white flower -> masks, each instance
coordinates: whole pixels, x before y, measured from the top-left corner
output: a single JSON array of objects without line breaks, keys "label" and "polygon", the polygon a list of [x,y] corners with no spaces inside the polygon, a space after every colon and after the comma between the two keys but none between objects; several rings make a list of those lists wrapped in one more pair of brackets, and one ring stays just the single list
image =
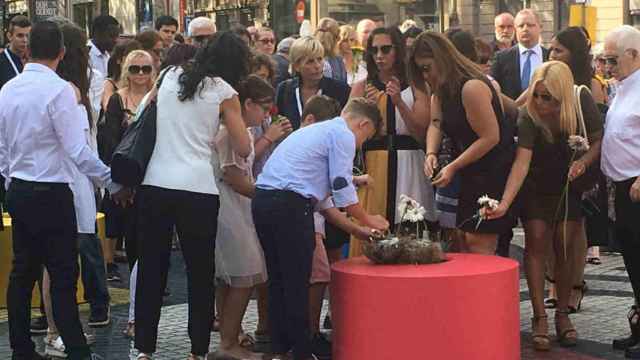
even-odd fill
[{"label": "white flower", "polygon": [[485,207],[489,208],[493,210],[497,208],[500,202],[496,200],[491,198],[487,195],[485,195],[481,197],[477,201],[480,206],[481,207]]},{"label": "white flower", "polygon": [[399,238],[397,237],[393,237],[393,238],[382,240],[378,243],[383,247],[394,246],[398,245],[399,241]]},{"label": "white flower", "polygon": [[589,150],[590,146],[588,141],[589,140],[581,136],[575,135],[571,135],[568,139],[568,144],[571,149],[575,151],[585,151]]}]

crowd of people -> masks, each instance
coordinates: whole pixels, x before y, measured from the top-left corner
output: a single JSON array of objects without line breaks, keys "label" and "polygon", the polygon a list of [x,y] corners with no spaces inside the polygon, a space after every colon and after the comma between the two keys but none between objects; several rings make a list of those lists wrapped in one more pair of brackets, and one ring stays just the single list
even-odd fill
[{"label": "crowd of people", "polygon": [[[568,27],[555,34],[545,49],[540,18],[534,10],[524,9],[514,16],[505,12],[495,17],[495,39],[489,43],[455,26],[443,34],[420,30],[412,20],[392,27],[364,18],[355,27],[324,17],[310,35],[285,37],[278,42],[272,29],[236,26],[219,32],[211,18],[193,18],[183,38],[177,20],[161,15],[153,28],[130,38],[120,38],[121,26],[111,15],[96,16],[89,35],[66,18],[54,18],[32,24],[27,17],[15,16],[9,24],[8,45],[0,54],[0,164],[6,208],[12,219],[14,258],[7,298],[12,359],[40,359],[30,333],[44,333],[45,355],[85,360],[94,358],[89,345],[96,339],[82,329],[75,297],[79,273],[90,308],[89,327],[98,327],[110,324],[108,281],[121,281],[116,261],[124,258],[129,267],[130,307],[125,336],[133,339],[138,359],[149,360],[157,353],[157,335],[172,249],[179,247],[184,257],[188,291],[189,360],[204,359],[209,352],[211,331],[220,331],[221,342],[211,359],[331,359],[331,340],[320,330],[322,301],[331,284],[331,263],[362,254],[362,241],[403,221],[398,209],[401,195],[411,196],[425,208],[424,230],[439,234],[450,250],[508,257],[515,226],[525,228],[525,269],[533,310],[531,343],[537,351],[551,350],[546,308],[555,308],[555,332],[560,346],[575,346],[579,337],[569,315],[579,311],[587,288],[584,278],[585,262],[599,264],[597,244],[620,248],[634,292],[634,303],[628,316],[632,335],[612,342],[630,358],[640,358],[640,266],[638,262],[640,199],[640,130],[634,92],[640,85],[640,31],[630,26],[617,27],[606,36],[603,47],[592,46],[592,36],[582,27]],[[154,148],[140,184],[124,186],[112,180],[113,157],[128,130],[153,103],[156,107]],[[251,295],[256,294],[259,320],[254,332],[241,326]],[[42,295],[41,317],[30,320],[30,298],[36,281]],[[105,213],[106,240],[102,243],[96,235],[96,212]],[[478,201],[484,194],[497,201],[497,206],[479,210]],[[268,354],[253,352],[257,343],[269,346]]]}]

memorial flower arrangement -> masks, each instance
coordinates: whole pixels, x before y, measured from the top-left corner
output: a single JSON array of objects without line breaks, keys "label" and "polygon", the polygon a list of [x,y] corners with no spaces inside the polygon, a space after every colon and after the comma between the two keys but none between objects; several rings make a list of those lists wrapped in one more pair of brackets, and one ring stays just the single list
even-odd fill
[{"label": "memorial flower arrangement", "polygon": [[277,106],[275,105],[273,105],[270,111],[271,124],[276,124],[286,119],[286,117],[285,116],[279,115],[279,110]]},{"label": "memorial flower arrangement", "polygon": [[426,210],[415,200],[403,194],[400,198],[398,209],[401,215],[400,222],[395,228],[395,234],[376,232],[370,237],[370,241],[364,243],[363,247],[364,253],[370,260],[377,264],[425,264],[438,263],[446,260],[440,242],[432,240],[426,230],[420,233],[421,225],[424,225],[424,217]]}]

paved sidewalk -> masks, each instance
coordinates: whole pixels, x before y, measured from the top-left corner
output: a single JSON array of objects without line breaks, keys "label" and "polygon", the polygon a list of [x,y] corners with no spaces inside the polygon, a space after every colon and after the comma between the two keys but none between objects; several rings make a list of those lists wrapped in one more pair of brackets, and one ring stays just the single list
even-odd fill
[{"label": "paved sidewalk", "polygon": [[[586,280],[590,289],[583,302],[581,312],[571,317],[579,333],[580,340],[578,346],[571,350],[560,349],[554,344],[553,352],[545,353],[536,353],[529,344],[531,309],[526,283],[522,274],[520,282],[522,350],[522,359],[585,360],[610,359],[624,359],[622,352],[614,352],[611,347],[611,340],[628,332],[626,314],[632,302],[632,293],[624,268],[622,257],[614,254],[602,254],[603,265],[588,265],[586,271]],[[169,286],[171,293],[163,308],[158,339],[158,352],[155,359],[185,359],[190,349],[187,333],[186,279],[184,273],[184,265],[179,252],[173,252]],[[97,342],[94,346],[94,351],[108,360],[134,359],[136,354],[130,342],[121,335],[122,331],[126,325],[128,304],[115,305],[112,311],[113,323],[108,327],[96,330]],[[0,360],[7,360],[11,359],[8,341],[8,328],[5,317],[0,316]],[[255,301],[251,301],[244,324],[245,329],[252,331],[257,320]],[[512,247],[512,257],[522,261],[522,234],[517,234]],[[211,350],[215,349],[219,340],[219,333],[212,333]],[[34,337],[39,350],[44,351],[42,337]],[[552,319],[550,323],[551,334],[554,333]],[[121,265],[120,269],[124,274],[125,266]],[[119,286],[126,289],[126,283]],[[83,318],[87,318],[85,309]],[[553,314],[550,310],[550,320]]]}]

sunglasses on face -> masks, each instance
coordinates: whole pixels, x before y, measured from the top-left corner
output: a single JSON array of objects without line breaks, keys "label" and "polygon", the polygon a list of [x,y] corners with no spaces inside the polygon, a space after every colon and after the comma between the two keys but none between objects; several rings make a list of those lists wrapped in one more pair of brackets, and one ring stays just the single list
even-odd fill
[{"label": "sunglasses on face", "polygon": [[601,60],[604,61],[606,65],[613,66],[617,66],[618,64],[617,57],[615,56],[611,57],[605,57]]},{"label": "sunglasses on face", "polygon": [[132,65],[128,67],[128,72],[132,74],[138,74],[143,73],[141,74],[147,75],[151,73],[153,69],[151,65],[145,65],[141,66],[137,65]]},{"label": "sunglasses on face", "polygon": [[533,95],[534,99],[540,99],[545,102],[551,102],[555,100],[551,95],[547,94],[540,94],[536,92],[534,92]]},{"label": "sunglasses on face", "polygon": [[197,35],[192,37],[193,40],[198,43],[203,43],[210,39],[212,35]]},{"label": "sunglasses on face", "polygon": [[373,55],[377,55],[379,53],[377,52],[381,52],[385,55],[389,54],[394,47],[393,45],[383,45],[381,46],[371,46],[368,48],[368,52]]}]

